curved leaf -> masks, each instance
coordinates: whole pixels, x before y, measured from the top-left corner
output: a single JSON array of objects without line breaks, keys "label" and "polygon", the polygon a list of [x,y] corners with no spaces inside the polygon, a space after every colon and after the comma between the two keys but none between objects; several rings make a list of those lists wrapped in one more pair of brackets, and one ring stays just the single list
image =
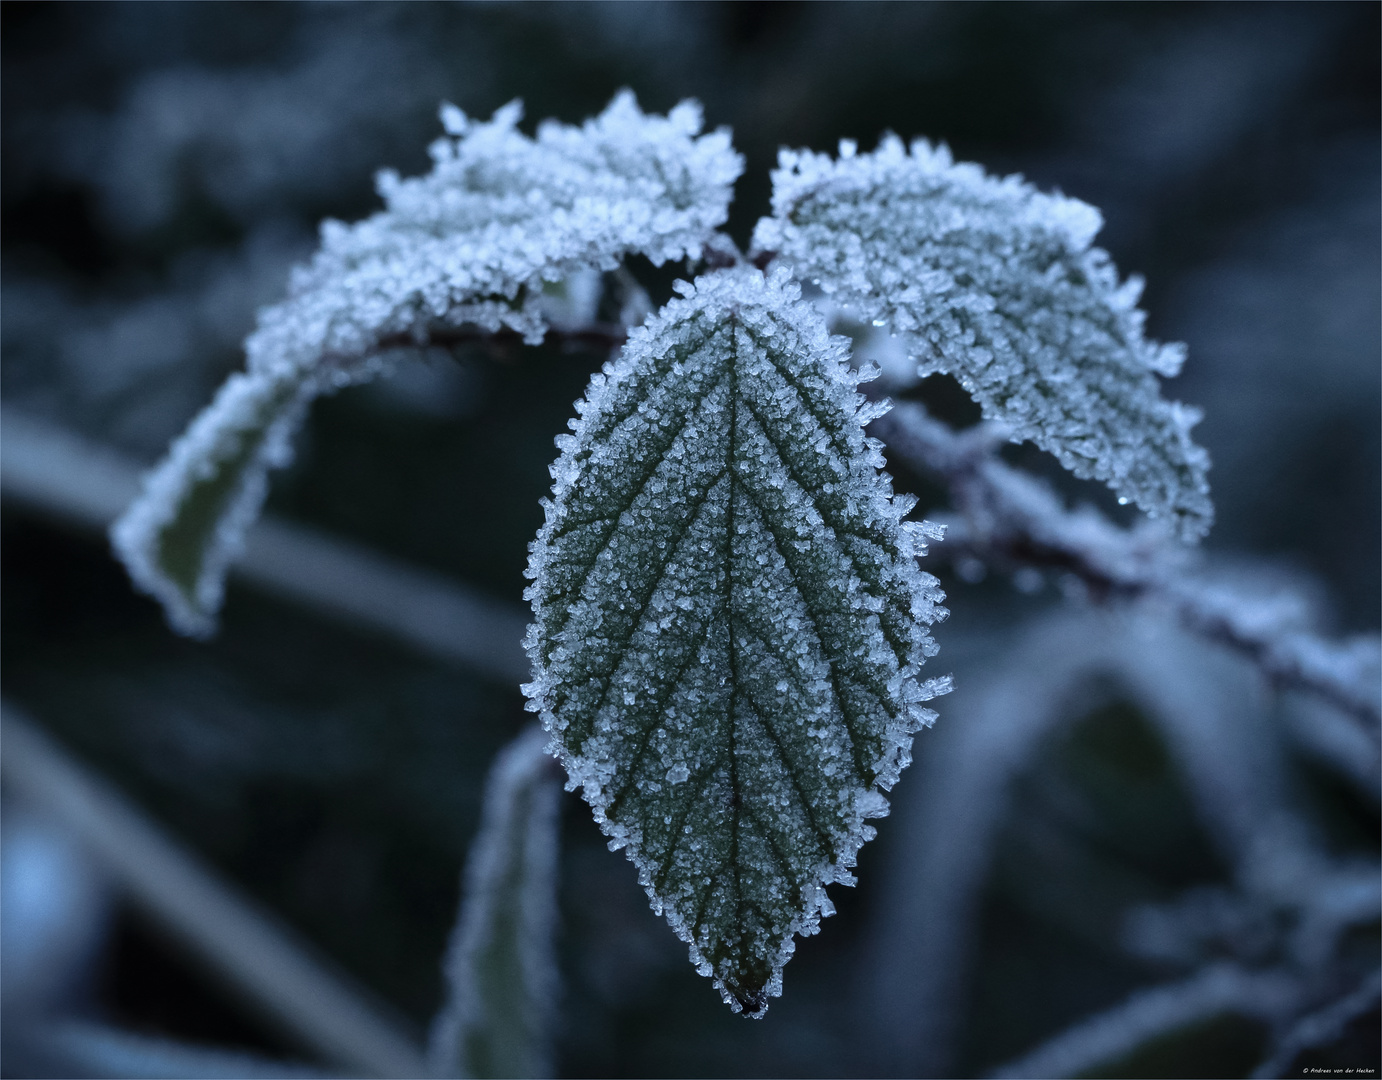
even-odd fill
[{"label": "curved leaf", "polygon": [[172,447],[165,461],[146,477],[142,494],[111,527],[112,543],[136,584],[162,603],[169,625],[182,634],[206,638],[214,629],[229,564],[239,555],[246,529],[259,512],[267,491],[267,471],[291,459],[291,442],[314,391],[295,378],[236,373],[222,387],[217,396]]},{"label": "curved leaf", "polygon": [[936,650],[926,626],[944,615],[936,580],[916,567],[926,527],[900,521],[916,500],[892,494],[877,442],[865,438],[862,425],[878,412],[854,391],[859,378],[846,364],[844,339],[833,338],[784,272],[768,280],[752,269],[706,274],[631,338],[621,357],[595,377],[552,471],[556,485],[528,567],[535,618],[527,642],[536,675],[525,690],[614,849],[624,847],[653,901],[734,1010],[762,1016],[798,933],[809,935],[832,909],[824,886],[853,880],[848,868],[888,805],[882,795],[909,761],[912,734],[935,718],[921,703],[947,688],[944,679],[920,683],[917,669]]},{"label": "curved leaf", "polygon": [[759,221],[755,247],[777,253],[801,278],[817,280],[823,290],[873,322],[902,336],[923,374],[952,373],[980,404],[986,415],[1054,454],[1077,477],[1100,479],[1153,516],[1171,517],[1182,538],[1195,539],[1207,532],[1213,517],[1207,486],[1208,455],[1189,438],[1199,410],[1161,399],[1155,374],[1174,376],[1184,360],[1184,347],[1145,340],[1138,279],[1121,283],[1106,252],[1089,246],[1103,222],[1097,210],[1075,199],[1043,194],[1017,177],[992,178],[974,164],[953,164],[948,150],[918,139],[909,149],[889,135],[872,155],[857,155],[851,143],[842,143],[840,160],[806,152],[783,151],[774,177],[773,216]]},{"label": "curved leaf", "polygon": [[533,139],[516,130],[522,108],[512,102],[487,123],[473,123],[451,105],[441,110],[449,135],[432,145],[433,171],[407,181],[383,172],[378,181],[387,209],[352,226],[326,221],[320,250],[309,265],[295,270],[288,299],[261,312],[258,329],[246,340],[247,373],[233,377],[146,481],[144,494],[116,524],[111,539],[137,584],[162,602],[174,629],[201,637],[213,631],[227,571],[267,492],[267,470],[291,459],[291,438],[310,401],[322,393],[371,377],[384,369],[376,354],[386,348],[425,343],[431,333],[471,323],[491,332],[509,328],[536,342],[572,302],[554,303],[552,284],[614,268],[625,254],[642,253],[657,263],[699,254],[724,218],[742,162],[723,130],[702,136],[699,105],[685,101],[664,118],[642,114],[631,93],[623,92],[601,115],[578,128],[547,121]]}]

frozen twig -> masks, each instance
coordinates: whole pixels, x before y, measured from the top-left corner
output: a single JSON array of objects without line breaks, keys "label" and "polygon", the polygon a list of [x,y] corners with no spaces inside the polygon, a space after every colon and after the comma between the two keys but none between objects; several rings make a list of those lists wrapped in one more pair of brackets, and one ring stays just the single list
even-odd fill
[{"label": "frozen twig", "polygon": [[892,457],[946,484],[958,513],[947,521],[947,535],[938,552],[953,559],[969,558],[1000,567],[1030,567],[1072,575],[1096,598],[1147,598],[1171,605],[1188,628],[1248,655],[1278,686],[1311,692],[1364,722],[1374,744],[1382,721],[1382,649],[1375,634],[1332,643],[1302,626],[1303,602],[1291,595],[1253,596],[1240,587],[1216,579],[1196,566],[1190,551],[1173,542],[1164,529],[1146,520],[1130,530],[1117,527],[1090,506],[1070,511],[1046,484],[1003,463],[994,452],[1008,436],[1001,426],[986,424],[958,433],[914,403],[902,403],[872,424],[871,432],[884,440]]},{"label": "frozen twig", "polygon": [[72,760],[33,724],[7,704],[3,718],[3,778],[10,791],[35,804],[73,832],[129,894],[285,1032],[332,1063],[368,1075],[411,1078],[423,1075],[423,1062],[411,1039],[346,983],[317,962],[286,928],[240,895],[116,792]]},{"label": "frozen twig", "polygon": [[63,1075],[103,1078],[141,1077],[147,1080],[325,1080],[330,1074],[295,1063],[277,1061],[242,1052],[135,1034],[104,1025],[77,1021],[59,1021],[23,1032],[21,1048],[26,1054],[40,1056],[45,1064],[58,1067]]},{"label": "frozen twig", "polygon": [[1073,1077],[1124,1058],[1146,1042],[1218,1014],[1233,1013],[1273,1023],[1293,1008],[1297,994],[1295,980],[1283,971],[1250,972],[1232,964],[1215,964],[1182,982],[1139,991],[1118,1006],[1095,1015],[1066,1030],[1031,1053],[988,1074],[992,1077]]},{"label": "frozen twig", "polygon": [[[478,346],[493,350],[515,349],[527,343],[518,331],[506,329],[490,332],[477,327],[468,326],[459,328],[432,328],[423,335],[401,333],[382,337],[373,351],[377,355],[397,349],[423,349],[433,347],[449,349],[467,346]],[[544,344],[555,344],[565,348],[612,350],[622,347],[628,336],[628,327],[618,323],[590,323],[585,325],[549,328],[543,339]]]},{"label": "frozen twig", "polygon": [[1285,1070],[1301,1052],[1333,1042],[1348,1024],[1377,1002],[1382,988],[1382,971],[1373,971],[1351,992],[1327,1006],[1300,1019],[1276,1042],[1271,1054],[1252,1074],[1253,1080],[1266,1080],[1283,1075]]},{"label": "frozen twig", "polygon": [[[244,558],[235,567],[235,573],[247,582],[370,630],[382,631],[426,654],[466,666],[513,686],[529,678],[530,668],[520,645],[529,619],[524,609],[482,596],[441,575],[407,565],[337,537],[268,516],[251,529]],[[52,426],[6,409],[0,422],[0,489],[6,495],[87,528],[105,528],[139,491],[139,467],[119,455]]]}]

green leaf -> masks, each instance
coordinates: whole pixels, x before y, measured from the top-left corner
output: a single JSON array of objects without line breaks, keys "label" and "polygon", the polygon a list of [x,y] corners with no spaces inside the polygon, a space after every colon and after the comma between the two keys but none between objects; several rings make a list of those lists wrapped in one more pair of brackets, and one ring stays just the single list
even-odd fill
[{"label": "green leaf", "polygon": [[875,833],[865,820],[887,814],[884,796],[909,760],[913,733],[935,719],[921,703],[948,688],[945,680],[919,681],[919,667],[936,649],[926,627],[945,614],[935,579],[915,566],[927,526],[900,521],[916,500],[892,494],[877,442],[864,438],[863,425],[879,411],[857,394],[843,339],[833,338],[784,272],[771,278],[745,268],[704,275],[633,336],[620,358],[596,375],[552,469],[555,485],[528,569],[535,619],[527,641],[536,674],[525,690],[556,742],[574,788],[579,786],[614,849],[625,849],[653,901],[734,1010],[760,1017],[780,986],[795,934],[811,934],[832,908],[824,886],[846,881],[860,845]]},{"label": "green leaf", "polygon": [[1183,345],[1157,343],[1143,337],[1144,314],[1136,307],[1142,284],[1136,278],[1121,282],[1107,253],[1090,245],[1102,222],[1098,210],[1075,199],[1041,193],[1018,177],[992,178],[975,164],[953,164],[948,150],[917,139],[908,149],[894,136],[887,136],[874,154],[857,155],[852,143],[841,143],[841,158],[784,150],[773,176],[773,216],[759,221],[753,241],[865,320],[896,333],[918,364],[918,374],[951,373],[980,404],[985,416],[1008,424],[1015,440],[1030,439],[1081,478],[1099,479],[1152,516],[1169,519],[1184,540],[1195,540],[1208,531],[1213,514],[1207,485],[1208,455],[1189,437],[1200,411],[1160,397],[1157,375],[1174,376],[1186,357]]},{"label": "green leaf", "polygon": [[207,637],[215,628],[215,614],[221,605],[226,571],[242,545],[245,527],[257,516],[267,491],[267,471],[289,459],[291,439],[315,390],[296,373],[281,373],[234,374],[181,438],[175,442],[164,462],[145,478],[143,494],[111,528],[112,543],[138,586],[162,602],[170,624],[178,631],[196,637]]},{"label": "green leaf", "polygon": [[384,357],[469,324],[489,332],[514,329],[532,344],[541,341],[551,323],[565,321],[598,298],[579,304],[574,282],[589,283],[629,254],[640,253],[655,262],[699,256],[724,218],[742,162],[725,131],[703,134],[699,105],[685,101],[664,117],[645,115],[627,90],[581,128],[546,121],[533,139],[517,130],[522,108],[514,101],[487,123],[472,122],[451,105],[441,111],[449,136],[432,144],[432,172],[406,181],[387,171],[378,180],[387,208],[350,227],[330,220],[323,225],[321,248],[310,263],[295,270],[287,299],[260,312],[258,328],[246,340],[247,374],[234,376],[146,481],[145,492],[115,525],[111,539],[137,585],[161,601],[174,628],[197,637],[211,634],[223,594],[225,573],[264,500],[268,470],[291,458],[291,437],[312,398],[385,371]]}]

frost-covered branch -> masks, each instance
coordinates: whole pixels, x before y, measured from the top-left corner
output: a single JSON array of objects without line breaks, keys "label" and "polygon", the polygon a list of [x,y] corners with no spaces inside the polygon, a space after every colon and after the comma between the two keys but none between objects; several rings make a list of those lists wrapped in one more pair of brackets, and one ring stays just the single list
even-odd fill
[{"label": "frost-covered branch", "polygon": [[1128,1056],[1146,1042],[1225,1012],[1273,1022],[1289,1012],[1298,996],[1295,980],[1285,971],[1250,972],[1232,964],[1216,964],[1182,982],[1137,992],[1120,1005],[1094,1016],[1065,1031],[1031,1053],[988,1074],[992,1077],[1073,1077]]},{"label": "frost-covered branch", "polygon": [[1340,643],[1326,641],[1303,625],[1308,614],[1304,601],[1292,594],[1253,595],[1198,568],[1193,557],[1154,522],[1143,521],[1131,529],[1118,528],[1090,506],[1070,511],[1046,484],[1003,463],[995,452],[1008,438],[1001,426],[986,424],[958,433],[914,403],[902,403],[872,424],[871,431],[885,441],[890,455],[944,483],[959,515],[944,519],[948,534],[937,552],[954,560],[967,557],[1004,568],[1030,567],[1075,576],[1095,598],[1153,599],[1171,605],[1187,627],[1249,655],[1277,685],[1308,691],[1364,721],[1375,744],[1382,711],[1379,682],[1382,660],[1376,636],[1362,636]]},{"label": "frost-covered branch", "polygon": [[[1071,690],[1112,674],[1151,708],[1219,843],[1241,871],[1243,904],[1295,913],[1310,906],[1279,884],[1289,858],[1249,859],[1282,792],[1278,752],[1241,720],[1242,700],[1266,694],[1253,666],[1191,638],[1185,628],[1235,647],[1281,685],[1312,691],[1379,745],[1379,643],[1327,644],[1309,630],[1307,605],[1293,597],[1261,597],[1208,572],[1175,540],[1196,541],[1211,523],[1206,453],[1189,438],[1199,411],[1161,398],[1158,377],[1175,375],[1185,350],[1146,339],[1138,291],[1092,243],[1102,219],[1091,206],[952,162],[946,149],[889,138],[870,156],[843,142],[839,159],[786,151],[748,260],[719,232],[741,161],[723,131],[703,136],[694,104],[650,118],[625,94],[580,129],[546,122],[533,139],[519,132],[516,104],[479,125],[447,105],[431,174],[409,180],[380,174],[385,210],[354,226],[326,223],[319,252],[246,342],[248,362],[175,445],[111,535],[137,583],[162,601],[175,628],[197,636],[212,631],[226,572],[313,398],[378,373],[417,350],[562,342],[622,350],[594,377],[551,469],[554,487],[530,560],[529,704],[614,848],[627,850],[650,897],[734,1011],[761,1017],[800,936],[814,933],[873,826],[949,678],[920,679],[943,596],[915,561],[943,529],[907,520],[915,497],[894,495],[874,429],[903,461],[942,480],[957,512],[945,554],[1011,568],[1052,570],[1096,598],[1140,602],[1054,621],[1033,634],[1032,666],[987,692],[993,734],[953,801],[974,803],[968,828],[943,829],[953,848],[924,853],[950,882],[926,900],[952,917],[926,920],[953,944],[922,943],[945,984],[1005,788],[1040,733],[1061,722]],[[540,1071],[548,986],[533,943],[548,937],[552,823],[539,735],[527,736],[499,762],[467,880],[469,896],[447,967],[453,993],[433,1036],[439,1072]],[[1191,981],[1147,992],[1060,1037],[1035,1060],[1097,1062],[1214,1010],[1239,1008],[1283,1027],[1325,1000],[1318,978],[1210,963],[1193,947]],[[892,412],[856,389],[878,371],[828,330],[829,304],[891,334],[909,376],[952,373],[994,422],[957,434],[912,404]],[[1006,438],[1033,440],[1078,477],[1100,479],[1155,520],[1119,529],[1090,507],[1070,512],[1047,485],[1004,465],[994,451]],[[595,322],[603,290],[631,254],[706,271],[655,314],[636,284],[613,325]],[[1375,901],[1348,883],[1337,910],[1313,907],[1300,922],[1300,967],[1324,970],[1350,914]],[[801,301],[802,283],[825,294],[815,306]],[[428,609],[415,593],[400,610]]]},{"label": "frost-covered branch", "polygon": [[[382,337],[374,348],[373,354],[384,354],[400,349],[440,347],[446,349],[474,346],[503,350],[530,343],[514,329],[502,329],[491,332],[472,327],[431,329],[420,337],[410,333],[401,333]],[[629,328],[623,324],[591,322],[586,324],[566,327],[549,327],[544,334],[544,343],[592,349],[613,350],[622,346],[627,340]]]},{"label": "frost-covered branch", "polygon": [[9,791],[38,806],[72,832],[126,891],[283,1031],[337,1065],[369,1075],[415,1077],[423,1074],[421,1057],[409,1038],[339,977],[318,963],[307,948],[267,913],[240,896],[115,791],[87,773],[10,704],[3,705],[3,778]]},{"label": "frost-covered branch", "polygon": [[1375,1005],[1382,990],[1382,972],[1374,970],[1354,990],[1321,1009],[1302,1018],[1277,1040],[1271,1054],[1252,1074],[1253,1080],[1269,1080],[1282,1075],[1291,1062],[1303,1051],[1328,1044],[1337,1039],[1347,1025]]},{"label": "frost-covered branch", "polygon": [[[239,580],[277,596],[332,615],[369,633],[382,633],[439,661],[464,665],[490,679],[512,685],[527,677],[529,669],[521,643],[529,619],[523,608],[480,593],[455,580],[325,532],[267,514],[246,535],[244,556],[234,567]],[[7,407],[0,410],[0,493],[81,527],[105,530],[139,492],[138,464],[106,448]]]}]

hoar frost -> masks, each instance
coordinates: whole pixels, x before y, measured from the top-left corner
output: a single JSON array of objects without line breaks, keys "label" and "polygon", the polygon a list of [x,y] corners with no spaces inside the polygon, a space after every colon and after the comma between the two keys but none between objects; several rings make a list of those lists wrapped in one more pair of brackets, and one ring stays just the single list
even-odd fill
[{"label": "hoar frost", "polygon": [[[532,138],[519,131],[517,103],[482,124],[445,105],[431,173],[413,180],[380,174],[384,210],[357,225],[324,224],[320,251],[246,342],[247,371],[233,376],[147,479],[144,492],[111,531],[135,582],[162,601],[174,628],[196,635],[212,630],[228,566],[265,497],[268,469],[288,462],[295,431],[314,397],[381,372],[395,357],[469,327],[540,341],[549,330],[590,327],[602,277],[629,255],[717,264],[630,336],[622,354],[595,376],[551,470],[555,486],[530,558],[529,705],[614,848],[626,850],[652,900],[735,1011],[762,1016],[795,945],[833,910],[825,887],[844,881],[909,756],[914,733],[935,719],[925,702],[949,689],[948,678],[922,680],[943,595],[915,561],[942,529],[905,519],[916,499],[893,494],[880,449],[863,428],[886,411],[856,391],[877,370],[851,370],[846,339],[829,337],[820,308],[802,302],[795,279],[810,281],[869,325],[891,330],[924,374],[948,371],[1018,438],[1031,438],[1079,476],[1099,478],[1192,540],[1208,529],[1207,456],[1188,438],[1195,410],[1161,400],[1156,376],[1176,373],[1184,353],[1144,339],[1135,282],[1120,283],[1106,254],[1090,246],[1101,220],[1090,206],[952,162],[946,150],[889,138],[870,156],[844,142],[840,158],[786,151],[774,176],[773,214],[755,229],[755,262],[777,261],[767,276],[741,259],[721,228],[742,162],[724,131],[703,134],[695,103],[647,117],[626,92],[580,128],[547,121]],[[455,1007],[437,1044],[447,1057],[490,1038],[476,1011],[479,929],[457,946]],[[508,909],[486,900],[475,924]]]},{"label": "hoar frost", "polygon": [[936,649],[926,627],[945,614],[936,580],[915,566],[930,530],[902,520],[916,499],[892,494],[877,441],[865,438],[862,427],[879,412],[858,394],[844,339],[833,338],[784,271],[769,278],[743,267],[704,275],[631,338],[621,357],[595,377],[552,469],[554,489],[529,565],[535,620],[527,641],[535,677],[524,689],[611,843],[632,858],[649,895],[734,1010],[760,1016],[777,993],[795,934],[811,934],[832,908],[824,886],[853,880],[848,868],[888,806],[882,795],[909,761],[912,735],[935,718],[923,703],[948,687],[944,680],[920,681],[919,668]]},{"label": "hoar frost", "polygon": [[980,403],[986,416],[1008,424],[1015,439],[1031,439],[1079,477],[1102,480],[1151,515],[1169,518],[1184,539],[1194,540],[1206,533],[1213,518],[1206,479],[1208,455],[1189,438],[1199,410],[1160,398],[1156,375],[1174,376],[1184,360],[1184,348],[1145,340],[1138,279],[1121,282],[1106,252],[1090,246],[1102,223],[1098,210],[1076,199],[1042,194],[1016,177],[992,178],[975,164],[954,164],[948,150],[917,139],[908,150],[896,136],[887,136],[874,154],[858,155],[853,143],[843,142],[839,159],[804,151],[783,151],[773,178],[773,215],[757,224],[755,247],[776,254],[801,279],[812,279],[836,301],[856,309],[863,319],[900,335],[919,364],[919,374],[950,373]]},{"label": "hoar frost", "polygon": [[425,344],[431,334],[471,324],[491,333],[508,328],[533,343],[542,340],[551,315],[550,285],[616,267],[627,254],[642,254],[655,263],[697,257],[723,221],[742,162],[724,130],[702,135],[700,106],[685,101],[664,118],[643,114],[627,91],[581,128],[545,121],[533,139],[517,129],[522,107],[512,102],[486,123],[474,123],[452,105],[441,109],[448,135],[432,145],[433,170],[426,176],[404,180],[386,170],[377,181],[387,209],[352,226],[332,221],[323,224],[321,249],[310,264],[295,271],[287,300],[261,311],[258,328],[246,341],[247,372],[233,377],[147,480],[145,493],[112,528],[113,542],[137,584],[162,602],[175,629],[193,635],[210,634],[221,602],[225,572],[264,499],[267,470],[290,461],[292,437],[312,398],[381,372],[380,346]]}]

